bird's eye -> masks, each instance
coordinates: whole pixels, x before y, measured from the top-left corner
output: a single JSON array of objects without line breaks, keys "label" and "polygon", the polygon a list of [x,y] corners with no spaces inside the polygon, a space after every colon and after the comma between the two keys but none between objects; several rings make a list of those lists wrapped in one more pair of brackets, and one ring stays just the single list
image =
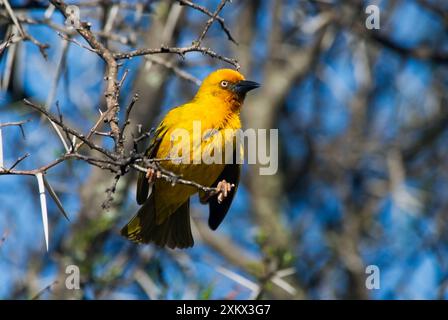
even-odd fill
[{"label": "bird's eye", "polygon": [[220,82],[220,86],[223,88],[227,88],[229,83],[229,82],[224,80]]}]

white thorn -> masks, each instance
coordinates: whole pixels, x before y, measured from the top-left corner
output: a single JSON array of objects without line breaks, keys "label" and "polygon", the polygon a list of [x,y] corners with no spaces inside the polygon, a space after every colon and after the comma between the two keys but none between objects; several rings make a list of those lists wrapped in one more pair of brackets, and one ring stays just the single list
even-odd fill
[{"label": "white thorn", "polygon": [[48,217],[46,199],[44,183],[42,173],[41,174],[40,172],[35,175],[38,181],[39,195],[40,195],[41,211],[43,224],[46,247],[47,253],[49,248],[48,233],[49,235],[48,228]]}]

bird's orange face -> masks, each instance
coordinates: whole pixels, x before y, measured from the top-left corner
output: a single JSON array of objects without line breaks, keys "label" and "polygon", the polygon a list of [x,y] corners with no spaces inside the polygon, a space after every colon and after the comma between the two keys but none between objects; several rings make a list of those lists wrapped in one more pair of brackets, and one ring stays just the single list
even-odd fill
[{"label": "bird's orange face", "polygon": [[211,95],[219,98],[225,101],[233,101],[242,102],[244,99],[247,92],[260,86],[258,83],[246,80],[242,74],[237,71],[230,69],[220,69],[210,74],[207,78],[205,78],[198,92],[198,95]]}]

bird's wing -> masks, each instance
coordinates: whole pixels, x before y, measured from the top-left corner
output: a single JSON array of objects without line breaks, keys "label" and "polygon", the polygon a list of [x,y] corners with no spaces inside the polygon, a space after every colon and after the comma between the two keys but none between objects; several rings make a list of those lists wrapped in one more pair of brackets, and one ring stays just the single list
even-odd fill
[{"label": "bird's wing", "polygon": [[[182,128],[186,127],[184,122],[188,123],[192,122],[188,117],[191,112],[189,112],[189,107],[192,104],[183,104],[185,105],[178,106],[170,110],[164,118],[157,128],[154,135],[146,152],[146,156],[149,158],[154,158],[159,152],[160,147],[167,133],[174,128]],[[142,172],[138,174],[137,185],[136,199],[138,204],[144,204],[148,196],[150,188],[151,187],[146,178],[146,174]]]},{"label": "bird's wing", "polygon": [[[209,204],[209,217],[208,222],[209,226],[212,230],[216,230],[221,223],[225,217],[230,207],[237,190],[239,183],[240,177],[241,165],[236,163],[236,157],[234,151],[234,160],[232,164],[228,164],[226,165],[216,181],[215,181],[211,187],[216,187],[220,181],[224,180],[235,185],[231,190],[226,198],[220,203],[218,203],[218,197],[216,196],[211,197],[206,200]],[[201,192],[199,194],[201,202],[206,198],[206,195]]]},{"label": "bird's wing", "polygon": [[[164,136],[167,131],[167,128],[162,121],[159,126],[155,132],[154,136],[150,142],[149,146],[145,153],[148,158],[154,158],[157,153],[158,148]],[[142,172],[139,172],[137,182],[137,186],[136,199],[138,204],[141,205],[145,202],[148,197],[149,190],[150,186],[148,181],[146,178],[146,174]]]}]

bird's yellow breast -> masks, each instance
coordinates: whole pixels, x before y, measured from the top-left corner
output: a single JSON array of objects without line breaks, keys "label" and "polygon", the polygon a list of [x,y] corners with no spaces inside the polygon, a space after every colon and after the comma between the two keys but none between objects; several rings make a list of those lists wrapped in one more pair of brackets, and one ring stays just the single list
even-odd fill
[{"label": "bird's yellow breast", "polygon": [[[161,126],[166,127],[166,131],[161,141],[156,155],[157,159],[173,159],[173,161],[164,161],[160,163],[162,167],[181,176],[185,179],[193,181],[206,186],[210,186],[217,180],[225,165],[225,159],[233,156],[233,151],[235,146],[234,137],[231,133],[241,128],[239,113],[234,111],[229,104],[230,102],[211,97],[207,99],[201,99],[172,109],[165,117]],[[165,213],[172,212],[192,195],[197,192],[195,188],[179,184],[174,186],[162,180],[157,180],[155,186],[157,192],[156,203],[157,220],[163,221],[166,217]],[[221,163],[209,163],[219,158],[216,152],[221,153]]]}]

